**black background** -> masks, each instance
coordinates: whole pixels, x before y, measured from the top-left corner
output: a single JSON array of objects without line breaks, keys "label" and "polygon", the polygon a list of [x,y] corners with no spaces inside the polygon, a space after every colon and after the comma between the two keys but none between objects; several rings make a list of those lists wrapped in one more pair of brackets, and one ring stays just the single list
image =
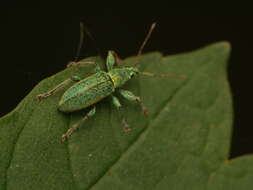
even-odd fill
[{"label": "black background", "polygon": [[[97,55],[98,48],[103,56],[109,49],[115,50],[122,58],[136,54],[139,47],[143,40],[148,28],[153,21],[157,22],[157,26],[144,52],[155,51],[160,51],[166,54],[174,54],[193,50],[217,41],[225,40],[231,43],[232,49],[228,71],[234,102],[234,128],[232,140],[231,157],[249,153],[253,153],[253,129],[251,120],[252,106],[251,100],[252,96],[252,79],[253,31],[252,26],[253,16],[247,16],[247,10],[243,12],[244,16],[228,16],[238,10],[236,5],[232,7],[217,5],[209,7],[208,3],[201,8],[192,5],[176,6],[168,3],[162,4],[155,2],[158,6],[143,3],[128,5],[119,2],[111,5],[99,2],[84,2],[77,4],[56,3],[46,4],[41,1],[29,2],[21,1],[17,2],[13,1],[2,6],[1,36],[0,35],[1,58],[0,77],[1,81],[0,116],[4,115],[12,110],[29,92],[38,82],[44,78],[52,75],[65,67],[67,63],[74,59],[79,39],[79,22],[83,21],[95,39],[94,43],[86,37],[84,46],[81,53],[82,57]],[[210,13],[214,16],[206,16]]]}]

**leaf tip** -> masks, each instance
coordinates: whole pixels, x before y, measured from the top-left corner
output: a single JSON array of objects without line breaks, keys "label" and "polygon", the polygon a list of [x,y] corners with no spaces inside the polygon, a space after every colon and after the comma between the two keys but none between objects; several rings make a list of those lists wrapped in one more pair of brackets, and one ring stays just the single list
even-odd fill
[{"label": "leaf tip", "polygon": [[220,45],[229,50],[231,49],[231,45],[229,41],[223,41],[219,43],[221,44]]},{"label": "leaf tip", "polygon": [[231,43],[228,41],[220,41],[222,42],[218,42],[217,45],[225,50],[229,53],[231,50]]}]

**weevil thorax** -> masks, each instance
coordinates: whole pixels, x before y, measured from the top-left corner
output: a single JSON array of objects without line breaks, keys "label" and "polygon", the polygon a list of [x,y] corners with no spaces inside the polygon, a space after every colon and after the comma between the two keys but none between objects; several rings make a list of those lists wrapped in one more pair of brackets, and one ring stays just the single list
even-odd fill
[{"label": "weevil thorax", "polygon": [[138,68],[134,67],[127,67],[123,68],[118,68],[110,70],[108,73],[112,80],[114,84],[115,88],[120,87],[123,85],[134,76],[138,74],[139,72]]}]

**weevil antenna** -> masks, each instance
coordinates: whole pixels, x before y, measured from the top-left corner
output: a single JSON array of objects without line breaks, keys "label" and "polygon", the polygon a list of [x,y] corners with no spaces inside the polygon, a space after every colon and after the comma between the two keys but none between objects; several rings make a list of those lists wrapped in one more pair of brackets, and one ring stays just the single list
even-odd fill
[{"label": "weevil antenna", "polygon": [[151,35],[153,31],[156,26],[156,23],[152,23],[152,24],[143,42],[140,48],[139,49],[137,56],[141,55],[142,52],[145,46],[150,38]]},{"label": "weevil antenna", "polygon": [[85,32],[90,39],[91,39],[93,44],[96,48],[97,53],[100,55],[100,51],[95,45],[95,40],[88,29],[85,26],[83,22],[80,22],[80,39],[76,55],[74,61],[75,62],[77,62],[80,56],[82,46],[83,46],[84,38],[84,34]]},{"label": "weevil antenna", "polygon": [[79,58],[81,49],[83,45],[84,37],[84,26],[82,22],[80,22],[80,37],[77,51],[74,61],[75,62],[77,62]]},{"label": "weevil antenna", "polygon": [[147,72],[139,72],[140,75],[151,76],[149,77],[164,78],[186,78],[186,76],[184,75],[178,75],[174,74],[176,75],[172,74],[158,74]]},{"label": "weevil antenna", "polygon": [[134,65],[135,67],[138,63],[138,60],[140,55],[141,55],[144,48],[150,38],[151,35],[156,26],[156,23],[152,23],[152,24],[143,42],[138,51],[137,56],[137,61]]}]

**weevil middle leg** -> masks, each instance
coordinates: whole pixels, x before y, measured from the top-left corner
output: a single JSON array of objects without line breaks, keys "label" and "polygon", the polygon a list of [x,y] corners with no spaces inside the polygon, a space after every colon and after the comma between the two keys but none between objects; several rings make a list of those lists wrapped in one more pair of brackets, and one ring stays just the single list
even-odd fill
[{"label": "weevil middle leg", "polygon": [[111,99],[113,104],[117,109],[120,115],[121,119],[121,123],[123,126],[125,132],[127,132],[131,130],[123,115],[122,110],[122,106],[118,98],[112,95],[111,94]]},{"label": "weevil middle leg", "polygon": [[74,132],[79,128],[80,128],[81,124],[86,120],[93,116],[93,114],[94,116],[96,112],[96,108],[95,106],[81,119],[83,120],[81,120],[75,124],[70,128],[68,129],[66,133],[62,135],[62,142],[63,142],[69,138],[72,134]]},{"label": "weevil middle leg", "polygon": [[37,95],[37,99],[41,100],[42,99],[52,95],[57,92],[57,91],[61,89],[70,83],[71,81],[76,82],[80,81],[82,79],[78,76],[71,76],[71,77],[61,83],[54,88],[45,93]]},{"label": "weevil middle leg", "polygon": [[141,98],[133,94],[131,91],[120,89],[119,92],[124,98],[130,101],[138,103],[141,107],[142,111],[144,115],[148,115],[148,110],[141,100]]}]

